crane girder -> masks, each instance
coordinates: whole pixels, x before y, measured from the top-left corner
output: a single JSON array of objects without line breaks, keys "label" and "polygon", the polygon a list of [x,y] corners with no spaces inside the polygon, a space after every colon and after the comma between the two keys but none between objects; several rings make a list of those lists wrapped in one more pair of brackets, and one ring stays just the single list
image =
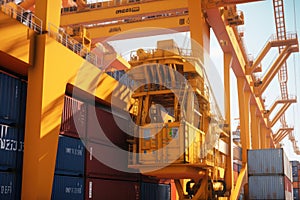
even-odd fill
[{"label": "crane girder", "polygon": [[61,22],[61,26],[75,25],[82,24],[80,25],[95,23],[111,21],[127,18],[133,18],[138,15],[142,16],[144,15],[153,13],[153,15],[156,13],[168,13],[169,10],[174,10],[179,9],[188,8],[187,1],[179,0],[172,0],[172,3],[166,0],[159,1],[147,1],[132,5],[128,4],[122,5],[103,8],[87,10],[75,12],[65,13],[62,14],[60,24]]},{"label": "crane girder", "polygon": [[92,39],[92,44],[97,42],[102,41],[108,37],[114,36],[114,40],[120,39],[124,39],[142,37],[146,36],[164,34],[169,33],[175,31],[182,32],[189,31],[189,15],[181,15],[172,17],[155,19],[155,27],[149,27],[149,23],[151,19],[139,21],[124,23],[120,23],[102,26],[96,27],[87,28],[88,33],[90,38]]}]

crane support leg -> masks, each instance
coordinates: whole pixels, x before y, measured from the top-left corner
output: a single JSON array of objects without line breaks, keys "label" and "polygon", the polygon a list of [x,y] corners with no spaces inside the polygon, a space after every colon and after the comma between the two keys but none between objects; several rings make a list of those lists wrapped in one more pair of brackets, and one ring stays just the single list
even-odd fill
[{"label": "crane support leg", "polygon": [[257,107],[256,109],[256,106],[251,104],[250,108],[251,114],[251,134],[252,148],[255,149],[259,149],[260,147],[260,142],[259,127],[258,125],[260,124],[258,120],[260,119],[256,116]]},{"label": "crane support leg", "polygon": [[[34,65],[28,69],[28,75],[27,104],[26,116],[23,170],[22,195],[22,200],[43,199],[51,199],[52,186],[55,166],[59,132],[60,130],[61,116],[63,108],[63,101],[66,89],[68,83],[92,95],[109,102],[112,93],[118,85],[116,80],[107,76],[101,75],[101,71],[96,67],[86,61],[47,35],[46,34],[36,36],[32,52],[34,52]],[[100,81],[109,88],[97,87]],[[63,54],[66,59],[56,59]],[[59,73],[59,80],[57,77]]]},{"label": "crane support leg", "polygon": [[267,138],[268,128],[263,125],[261,125],[261,133],[260,131],[261,135],[261,143],[262,141],[261,146],[262,149],[268,148],[267,145]]},{"label": "crane support leg", "polygon": [[239,100],[239,104],[240,124],[240,135],[242,147],[242,162],[245,163],[247,162],[247,149],[250,149],[251,143],[250,139],[249,122],[249,115],[250,109],[249,111],[250,97],[250,93],[249,91],[245,91],[245,79],[241,77],[237,77],[238,92]]},{"label": "crane support leg", "polygon": [[[189,0],[188,1],[188,5],[190,24],[190,32],[192,40],[192,48],[193,54],[200,58],[203,62],[205,66],[205,62],[206,63],[204,59],[204,53],[205,52],[200,49],[199,50],[199,45],[206,51],[209,53],[210,51],[210,28],[207,23],[204,16],[203,17],[203,12],[198,12],[202,10],[202,8],[201,1]],[[199,43],[195,45],[195,42]]]},{"label": "crane support leg", "polygon": [[230,113],[231,108],[230,107],[230,72],[232,61],[232,55],[225,52],[224,57],[224,88],[225,92],[224,96],[225,100],[225,123],[229,126],[226,130],[229,136],[228,140],[229,150],[228,155],[226,161],[226,167],[225,178],[227,191],[231,194],[233,187],[234,183],[233,182],[233,167],[232,142],[232,134],[230,124],[231,122]]}]

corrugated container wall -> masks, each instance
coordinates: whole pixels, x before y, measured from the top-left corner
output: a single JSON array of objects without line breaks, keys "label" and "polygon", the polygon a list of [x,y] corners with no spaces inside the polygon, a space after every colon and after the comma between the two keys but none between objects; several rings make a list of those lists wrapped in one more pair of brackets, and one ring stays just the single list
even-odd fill
[{"label": "corrugated container wall", "polygon": [[275,175],[269,175],[267,176],[249,176],[248,180],[249,192],[249,199],[253,200],[256,199],[276,199],[280,200],[287,199],[285,200],[292,199],[293,199],[291,183],[289,179],[285,176]]},{"label": "corrugated container wall", "polygon": [[[136,170],[130,169],[128,167],[128,157],[126,151],[119,151],[119,149],[102,143],[87,142],[86,149],[86,176],[90,177],[105,178],[123,180],[127,180],[138,181],[138,175]],[[126,169],[127,171],[131,171],[136,173],[129,173],[117,170],[118,169]],[[103,163],[102,164],[101,160],[102,155],[106,158],[107,162]],[[115,170],[113,166],[116,168]]]},{"label": "corrugated container wall", "polygon": [[91,178],[87,178],[86,181],[86,186],[85,199],[88,200],[92,200],[90,199],[97,200],[117,200],[121,199],[128,200],[139,200],[140,198],[140,189],[139,182],[121,181],[111,180],[99,179]]},{"label": "corrugated container wall", "polygon": [[65,95],[64,102],[64,107],[62,115],[61,132],[61,134],[73,137],[85,137],[86,135],[86,117],[87,111],[86,104],[80,101],[70,97],[66,96]]},{"label": "corrugated container wall", "polygon": [[56,163],[56,169],[55,173],[58,174],[80,175],[84,175],[84,167],[85,153],[85,149],[84,145],[80,139],[73,138],[65,136],[60,135],[59,138],[57,154]]},{"label": "corrugated container wall", "polygon": [[14,169],[16,166],[17,155],[18,145],[18,141],[17,143],[18,137],[18,131],[16,128],[5,125],[0,124],[0,143],[1,141],[0,150],[0,169],[3,170],[7,170]]},{"label": "corrugated container wall", "polygon": [[52,195],[51,199],[54,200],[66,200],[70,199],[75,200],[83,200],[84,198],[84,178],[82,177],[63,176],[59,175],[55,175],[52,190]]},{"label": "corrugated container wall", "polygon": [[141,186],[141,200],[170,200],[171,198],[171,192],[170,185],[168,184],[162,184],[146,183],[142,183]]},{"label": "corrugated container wall", "polygon": [[270,174],[275,175],[275,174],[279,175],[283,175],[287,176],[291,181],[292,179],[292,166],[282,148],[278,149],[270,149],[252,150],[248,150],[248,172],[249,176],[254,175],[265,175]]},{"label": "corrugated container wall", "polygon": [[[105,108],[95,107],[90,105],[88,106],[87,127],[87,138],[89,141],[98,142],[106,142],[104,138],[105,137],[106,137],[114,144],[124,149],[127,149],[128,144],[126,140],[127,140],[128,135],[125,133],[120,129],[118,124],[116,124],[114,117],[117,118],[117,119],[121,126],[125,128],[128,127],[128,119],[120,113],[116,114],[113,116],[109,108]],[[104,136],[100,134],[101,128],[105,135],[106,136]]]},{"label": "corrugated container wall", "polygon": [[21,175],[15,173],[9,172],[0,172],[0,199],[3,200],[11,200],[20,199],[20,195],[21,187],[20,179],[16,179]]},{"label": "corrugated container wall", "polygon": [[21,82],[20,80],[0,72],[0,122],[1,124],[16,125],[19,123],[20,117],[21,95]]}]

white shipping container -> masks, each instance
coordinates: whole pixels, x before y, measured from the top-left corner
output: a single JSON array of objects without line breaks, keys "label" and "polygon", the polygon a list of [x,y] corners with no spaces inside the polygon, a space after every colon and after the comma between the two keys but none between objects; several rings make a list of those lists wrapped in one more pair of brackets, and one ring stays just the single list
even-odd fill
[{"label": "white shipping container", "polygon": [[268,176],[249,176],[248,182],[249,190],[249,199],[253,200],[256,199],[281,199],[279,200],[287,199],[285,200],[293,199],[293,195],[292,184],[290,180],[285,176],[275,175],[270,175]]},{"label": "white shipping container", "polygon": [[287,176],[289,180],[292,180],[292,166],[282,148],[278,148],[280,149],[268,149],[252,150],[248,150],[248,174],[249,176],[254,175],[283,175]]}]

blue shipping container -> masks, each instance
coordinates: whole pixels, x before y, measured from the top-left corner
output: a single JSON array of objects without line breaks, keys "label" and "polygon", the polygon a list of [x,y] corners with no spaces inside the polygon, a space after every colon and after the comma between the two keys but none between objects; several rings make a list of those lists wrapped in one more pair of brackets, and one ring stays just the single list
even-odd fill
[{"label": "blue shipping container", "polygon": [[24,146],[24,128],[19,128],[18,131],[18,141],[19,145],[17,153],[17,157],[16,168],[18,171],[22,171],[23,166],[23,162]]},{"label": "blue shipping container", "polygon": [[70,199],[75,200],[83,200],[84,198],[84,181],[83,177],[63,176],[59,175],[55,175],[54,178],[53,186],[52,191],[52,195],[51,199],[54,200],[66,200]]},{"label": "blue shipping container", "polygon": [[298,177],[298,167],[296,166],[292,166],[292,171],[293,177]]},{"label": "blue shipping container", "polygon": [[55,173],[58,174],[79,175],[83,175],[84,173],[85,150],[85,149],[84,145],[80,139],[73,138],[65,136],[60,135],[59,138],[57,155],[56,162],[56,168]]},{"label": "blue shipping container", "polygon": [[22,81],[21,84],[21,95],[20,102],[21,100],[20,110],[19,123],[19,127],[25,129],[25,125],[26,111],[27,89],[27,83]]},{"label": "blue shipping container", "polygon": [[3,171],[15,169],[17,168],[20,169],[22,168],[22,160],[18,156],[20,153],[22,157],[23,153],[23,148],[24,144],[23,140],[19,136],[19,131],[17,128],[6,125],[0,124],[0,170],[5,170]]},{"label": "blue shipping container", "polygon": [[299,198],[299,189],[298,188],[294,188],[293,191],[293,198],[294,200],[298,200]]},{"label": "blue shipping container", "polygon": [[21,183],[20,181],[17,181],[17,176],[22,176],[17,174],[8,172],[0,172],[0,199],[3,200],[11,200],[20,199]]},{"label": "blue shipping container", "polygon": [[292,165],[292,166],[296,166],[297,167],[299,163],[299,161],[290,161]]},{"label": "blue shipping container", "polygon": [[13,125],[18,123],[20,118],[20,114],[21,96],[21,82],[20,80],[5,74],[1,73],[0,74],[0,123],[3,124]]},{"label": "blue shipping container", "polygon": [[144,183],[142,183],[141,186],[141,200],[170,200],[171,198],[171,194],[170,185],[166,184],[145,183]]}]

